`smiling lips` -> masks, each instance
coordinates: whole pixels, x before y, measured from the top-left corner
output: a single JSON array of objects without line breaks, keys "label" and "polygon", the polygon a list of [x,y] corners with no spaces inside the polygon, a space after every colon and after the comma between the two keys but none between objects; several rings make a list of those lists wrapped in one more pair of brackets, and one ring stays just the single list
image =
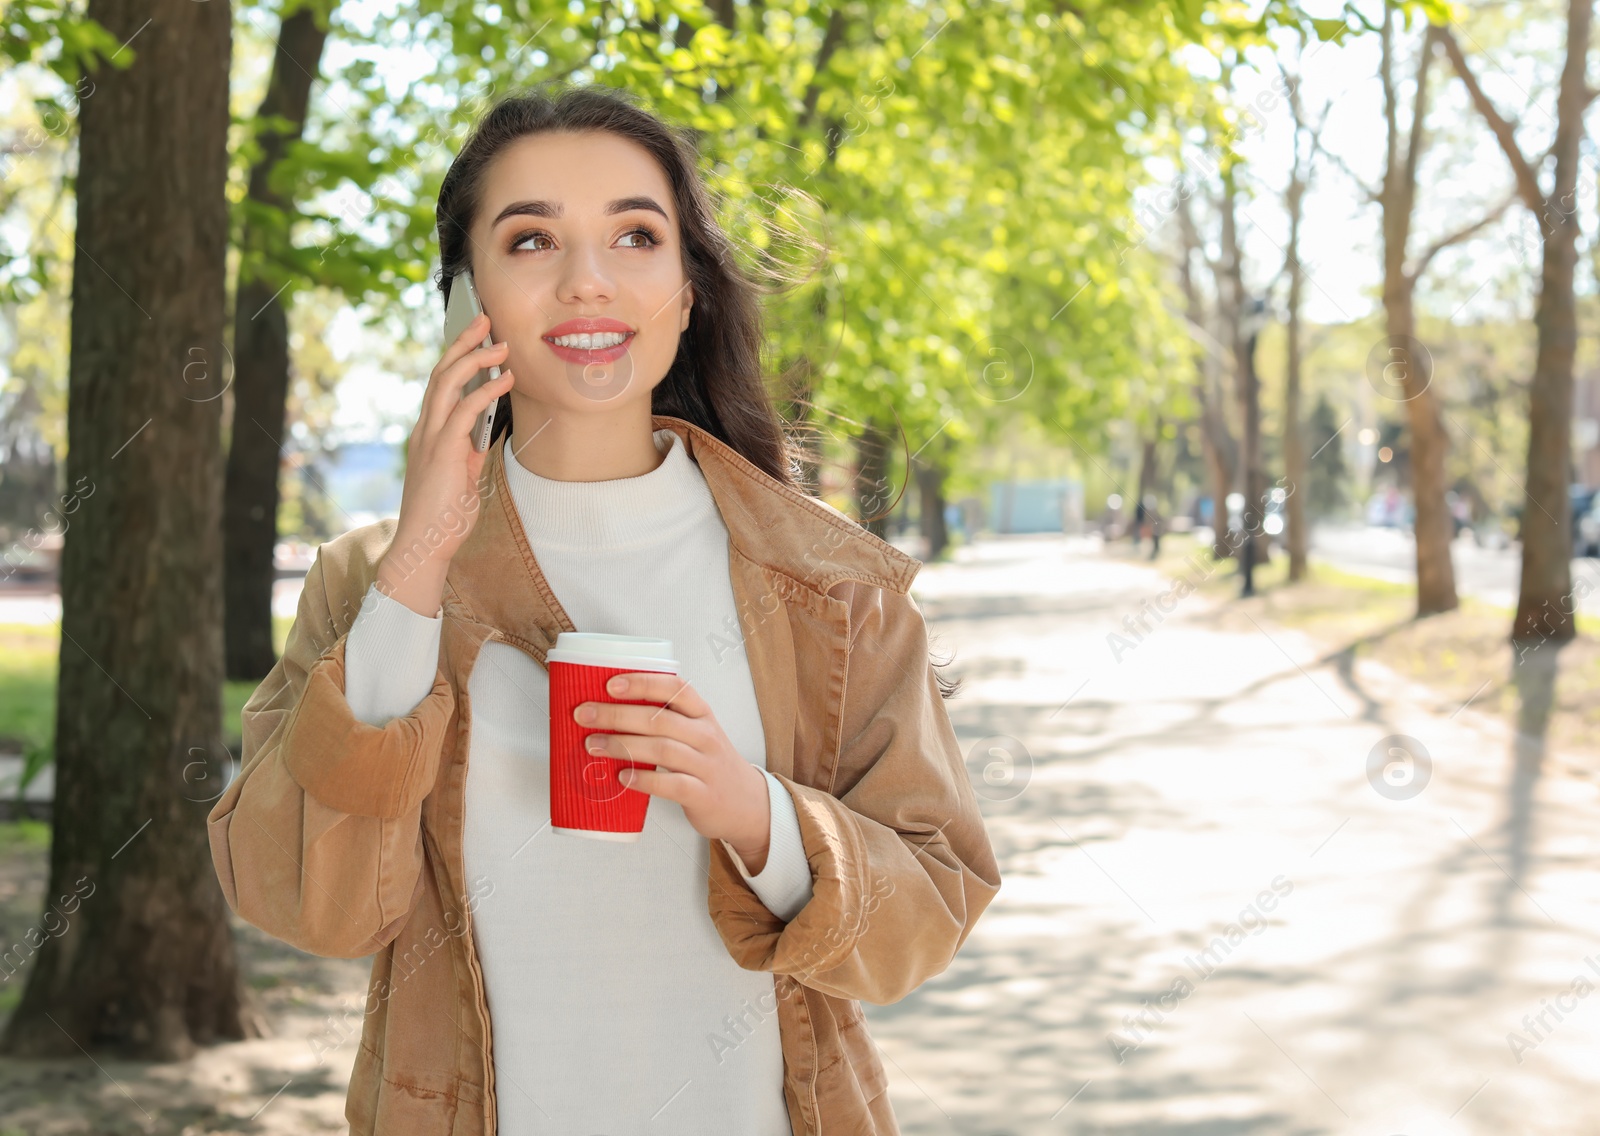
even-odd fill
[{"label": "smiling lips", "polygon": [[625,354],[636,332],[626,324],[614,319],[586,319],[567,320],[542,336],[553,352],[566,361],[583,364],[611,362]]}]

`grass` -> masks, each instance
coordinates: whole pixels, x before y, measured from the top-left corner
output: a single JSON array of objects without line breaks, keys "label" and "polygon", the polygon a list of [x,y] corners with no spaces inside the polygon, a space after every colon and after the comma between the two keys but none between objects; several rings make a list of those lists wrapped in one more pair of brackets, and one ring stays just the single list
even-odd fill
[{"label": "grass", "polygon": [[54,691],[59,639],[54,626],[0,625],[0,737],[38,746],[47,745],[54,729]]},{"label": "grass", "polygon": [[[1288,555],[1276,552],[1271,562],[1255,571],[1256,596],[1237,599],[1241,581],[1232,561],[1213,562],[1194,535],[1176,534],[1162,538],[1162,554],[1154,565],[1171,579],[1199,580],[1197,591],[1219,600],[1232,600],[1217,612],[1221,625],[1252,630],[1248,617],[1302,630],[1327,645],[1331,652],[1350,651],[1355,657],[1374,659],[1403,676],[1438,691],[1451,705],[1493,714],[1515,725],[1519,702],[1512,675],[1516,649],[1509,639],[1513,610],[1465,596],[1455,611],[1417,618],[1414,587],[1340,570],[1312,560],[1305,579],[1291,584],[1287,579]],[[1559,751],[1593,750],[1600,735],[1600,616],[1578,615],[1578,637],[1564,645],[1542,644],[1536,650],[1559,650],[1560,668],[1547,739]]]},{"label": "grass", "polygon": [[[0,748],[21,748],[24,753],[39,753],[48,760],[54,737],[59,646],[59,633],[56,625],[0,624]],[[236,747],[240,744],[240,713],[256,686],[256,682],[224,682],[222,693],[223,735],[228,745]],[[274,616],[274,644],[281,654],[293,618]]]},{"label": "grass", "polygon": [[48,848],[51,838],[51,827],[48,822],[23,818],[0,823],[0,853],[21,848]]}]

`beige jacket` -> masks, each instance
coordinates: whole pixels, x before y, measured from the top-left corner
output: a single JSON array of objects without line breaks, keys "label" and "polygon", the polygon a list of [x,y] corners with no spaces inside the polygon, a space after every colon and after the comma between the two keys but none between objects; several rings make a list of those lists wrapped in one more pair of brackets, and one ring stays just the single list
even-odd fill
[{"label": "beige jacket", "polygon": [[[706,909],[730,955],[741,967],[775,974],[786,1102],[795,1136],[865,1136],[898,1133],[882,1064],[859,1003],[892,1004],[946,969],[1001,885],[997,865],[930,660],[924,619],[907,591],[921,564],[818,500],[783,486],[708,432],[678,417],[654,416],[653,428],[672,427],[698,463],[730,533],[730,573],[742,634],[760,708],[769,769],[792,794],[814,883],[812,900],[787,924],[772,915],[745,881],[720,841],[712,841]],[[472,930],[472,910],[493,883],[464,879],[464,793],[472,718],[468,680],[482,645],[491,639],[521,648],[542,664],[559,631],[575,629],[542,575],[507,490],[500,437],[490,449],[480,483],[481,515],[447,571],[438,674],[432,690],[410,715],[375,728],[352,717],[343,689],[346,636],[396,530],[392,518],[356,529],[322,545],[309,572],[283,657],[243,707],[243,767],[209,813],[213,861],[229,905],[244,920],[304,951],[330,957],[374,957],[362,1032],[345,1108],[353,1136],[495,1136],[491,1020]]]}]

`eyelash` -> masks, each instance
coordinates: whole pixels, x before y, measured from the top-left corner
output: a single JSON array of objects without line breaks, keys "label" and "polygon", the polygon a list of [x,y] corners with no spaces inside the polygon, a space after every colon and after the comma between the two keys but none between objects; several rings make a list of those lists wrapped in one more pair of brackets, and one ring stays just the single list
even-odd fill
[{"label": "eyelash", "polygon": [[[664,242],[664,235],[657,229],[647,224],[640,224],[622,235],[626,236],[636,233],[644,233],[652,243],[646,246],[628,246],[636,249],[657,247]],[[508,252],[537,251],[517,248],[522,242],[532,237],[541,236],[552,239],[546,231],[538,229],[531,229],[519,233],[510,240]]]}]

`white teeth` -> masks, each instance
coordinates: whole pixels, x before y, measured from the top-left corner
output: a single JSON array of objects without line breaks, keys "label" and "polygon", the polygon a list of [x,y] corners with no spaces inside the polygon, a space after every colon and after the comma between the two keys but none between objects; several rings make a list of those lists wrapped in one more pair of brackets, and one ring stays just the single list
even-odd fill
[{"label": "white teeth", "polygon": [[628,336],[624,333],[606,332],[608,333],[587,333],[556,337],[552,337],[551,342],[564,347],[583,349],[599,349],[620,345]]}]

